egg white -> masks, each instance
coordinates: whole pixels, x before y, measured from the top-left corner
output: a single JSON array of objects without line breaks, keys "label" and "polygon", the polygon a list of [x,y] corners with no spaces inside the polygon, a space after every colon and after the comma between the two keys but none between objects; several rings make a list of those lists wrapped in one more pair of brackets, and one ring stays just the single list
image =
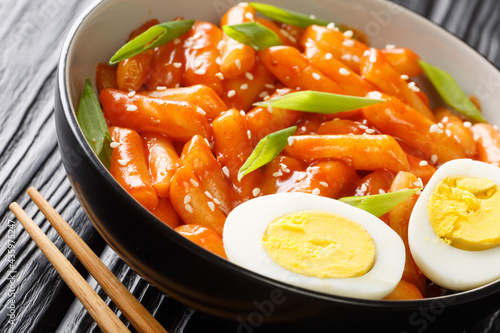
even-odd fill
[{"label": "egg white", "polygon": [[409,223],[408,236],[410,251],[416,264],[422,272],[431,280],[442,287],[458,291],[469,290],[486,284],[500,278],[500,247],[479,251],[469,251],[456,248],[443,241],[434,231],[428,219],[427,206],[431,194],[440,181],[447,177],[454,176],[488,178],[500,186],[500,169],[487,163],[465,159],[451,160],[444,164],[435,172],[417,201],[414,207]]},{"label": "egg white", "polygon": [[[355,298],[376,299],[381,299],[389,294],[395,287],[401,279],[405,262],[405,247],[400,237],[388,226],[381,220],[369,213],[336,200],[305,193],[281,193],[255,198],[244,203],[235,208],[227,217],[223,232],[223,239],[226,255],[230,261],[240,266],[273,279],[296,286],[324,293]],[[358,223],[370,234],[374,241],[376,249],[376,258],[373,268],[362,276],[351,278],[322,278],[307,276],[289,271],[271,259],[262,245],[262,240],[268,226],[272,222],[277,218],[287,214],[306,210],[320,210],[339,214]]]}]

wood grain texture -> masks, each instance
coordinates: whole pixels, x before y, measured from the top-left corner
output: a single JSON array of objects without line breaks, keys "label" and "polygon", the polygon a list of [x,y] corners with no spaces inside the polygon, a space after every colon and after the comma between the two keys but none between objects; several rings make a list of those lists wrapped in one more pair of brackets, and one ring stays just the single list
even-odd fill
[{"label": "wood grain texture", "polygon": [[[202,331],[235,332],[235,325],[190,309],[155,289],[136,274],[103,242],[82,210],[67,179],[58,153],[53,114],[56,65],[62,43],[72,23],[93,0],[55,0],[39,1],[19,0],[13,1],[1,0],[0,5],[0,85],[0,228],[0,332],[96,332],[100,331],[81,304],[73,295],[7,208],[11,201],[17,201],[83,275],[88,275],[24,192],[30,186],[36,187],[101,258],[110,269],[164,326],[170,332],[198,332]],[[461,38],[500,68],[500,2],[493,0],[393,0],[425,16]],[[500,328],[497,314],[470,328],[465,332],[499,332]],[[9,323],[9,293],[15,293],[15,324]],[[109,305],[110,301],[90,276],[87,280]],[[9,240],[14,242],[15,256],[12,269],[8,249]],[[128,323],[112,303],[112,308],[130,328]]]}]

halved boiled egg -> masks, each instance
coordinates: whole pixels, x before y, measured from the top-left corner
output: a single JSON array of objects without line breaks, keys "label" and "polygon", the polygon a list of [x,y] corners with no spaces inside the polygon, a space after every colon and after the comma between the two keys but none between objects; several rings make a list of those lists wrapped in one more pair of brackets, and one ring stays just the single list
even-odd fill
[{"label": "halved boiled egg", "polygon": [[228,216],[225,223],[223,234],[224,249],[230,261],[245,268],[273,279],[307,289],[330,294],[357,298],[382,299],[394,289],[400,280],[404,269],[405,259],[405,249],[401,238],[381,220],[367,212],[333,199],[305,193],[282,193],[255,198],[236,207]]},{"label": "halved boiled egg", "polygon": [[418,267],[430,280],[444,288],[460,291],[476,288],[500,278],[500,211],[500,168],[486,163],[464,158],[444,163],[435,173],[420,196],[414,208],[410,219],[408,233],[410,251]]}]

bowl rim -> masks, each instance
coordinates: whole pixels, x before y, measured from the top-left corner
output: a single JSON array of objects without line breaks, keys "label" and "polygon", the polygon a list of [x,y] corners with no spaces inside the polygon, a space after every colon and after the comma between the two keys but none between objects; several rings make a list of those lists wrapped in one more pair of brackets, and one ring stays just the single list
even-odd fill
[{"label": "bowl rim", "polygon": [[[374,307],[380,307],[404,310],[417,308],[438,301],[444,301],[449,306],[455,306],[472,301],[478,300],[500,290],[500,279],[474,289],[438,296],[414,300],[373,300],[347,297],[328,294],[294,286],[259,274],[237,265],[202,248],[196,244],[186,239],[160,220],[136,201],[112,176],[93,151],[85,138],[76,118],[76,114],[69,97],[69,66],[66,67],[71,48],[83,23],[96,11],[108,2],[117,0],[96,0],[87,7],[73,23],[64,41],[58,61],[57,83],[58,93],[55,97],[60,99],[64,117],[77,141],[94,168],[100,172],[114,189],[121,193],[128,203],[140,208],[150,216],[149,221],[166,233],[185,250],[192,252],[215,265],[250,276],[270,286],[282,289],[288,292],[347,305],[356,305]],[[397,2],[392,3],[407,15],[413,16],[422,24],[430,25],[440,30],[485,60],[498,71],[496,66],[482,54],[457,36],[443,27],[421,15],[401,5]],[[158,283],[149,277],[138,274],[143,278],[154,285]],[[368,1],[383,4],[388,0],[366,0]],[[90,222],[95,225],[94,221],[89,217]],[[106,241],[113,249],[113,245]],[[131,265],[126,261],[127,265]]]}]

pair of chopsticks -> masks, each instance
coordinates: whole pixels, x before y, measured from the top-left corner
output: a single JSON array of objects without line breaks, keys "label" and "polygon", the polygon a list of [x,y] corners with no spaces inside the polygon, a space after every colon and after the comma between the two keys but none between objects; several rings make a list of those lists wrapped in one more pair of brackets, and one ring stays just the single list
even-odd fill
[{"label": "pair of chopsticks", "polygon": [[[79,260],[130,322],[138,332],[167,332],[156,320],[103,263],[98,257],[70,226],[43,197],[36,189],[31,187],[26,191]],[[98,325],[105,332],[130,332],[130,331],[59,250],[19,205],[14,201],[9,207],[28,233],[75,295],[81,302]]]}]

